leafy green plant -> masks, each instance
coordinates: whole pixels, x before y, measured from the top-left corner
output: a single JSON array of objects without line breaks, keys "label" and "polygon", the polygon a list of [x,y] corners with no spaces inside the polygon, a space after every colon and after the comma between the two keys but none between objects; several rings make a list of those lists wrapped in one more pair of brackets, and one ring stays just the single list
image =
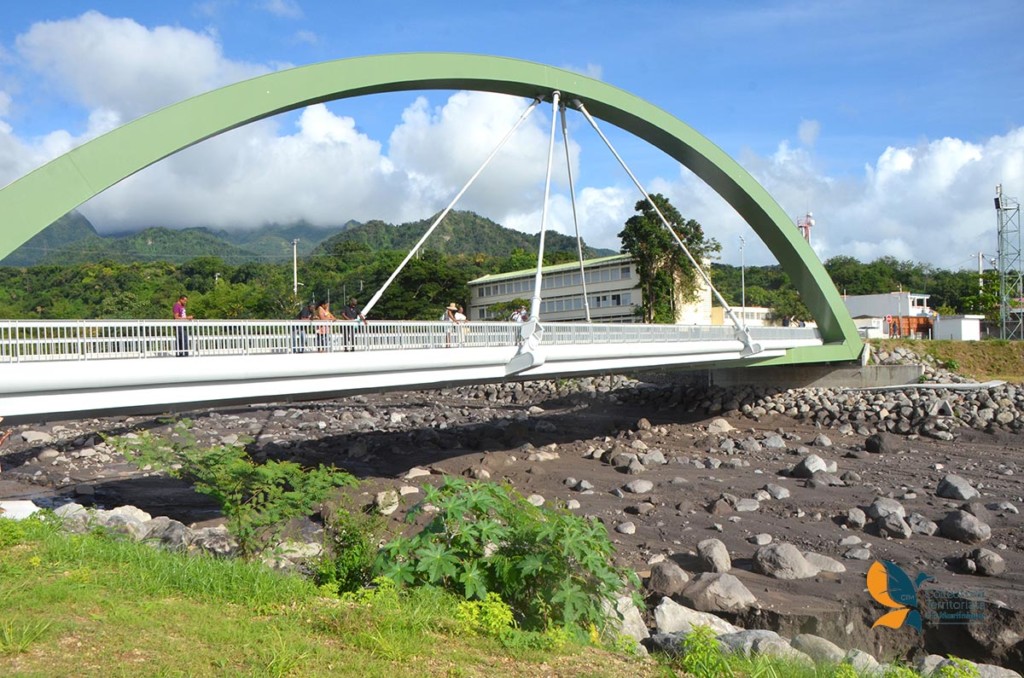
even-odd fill
[{"label": "leafy green plant", "polygon": [[514,611],[520,624],[531,630],[561,625],[583,627],[590,623],[605,625],[603,604],[624,588],[627,581],[637,584],[634,572],[612,566],[613,548],[603,524],[579,518],[564,511],[533,506],[509,487],[449,477],[441,486],[426,488],[422,502],[410,512],[411,520],[428,505],[436,511],[427,525],[414,536],[397,538],[383,547],[375,564],[375,571],[405,585],[435,585],[456,591],[468,599],[483,599],[494,590]]},{"label": "leafy green plant", "polygon": [[456,619],[460,626],[461,630],[469,635],[481,635],[497,637],[506,629],[514,626],[514,616],[512,610],[501,598],[496,592],[489,592],[484,600],[466,600],[459,603],[456,609]]},{"label": "leafy green plant", "polygon": [[854,667],[848,663],[840,663],[835,666],[831,674],[831,678],[859,678],[859,675]]},{"label": "leafy green plant", "polygon": [[979,678],[979,672],[976,666],[970,661],[950,655],[947,663],[939,667],[932,675],[936,678]]},{"label": "leafy green plant", "polygon": [[733,675],[732,670],[717,640],[715,633],[710,627],[702,626],[695,626],[683,639],[679,663],[682,670],[687,674],[699,678],[719,678]]},{"label": "leafy green plant", "polygon": [[0,548],[11,546],[21,543],[26,538],[26,529],[20,522],[4,518],[0,518]]},{"label": "leafy green plant", "polygon": [[892,664],[887,667],[883,678],[918,678],[919,674],[915,671],[907,666],[896,663],[897,664]]},{"label": "leafy green plant", "polygon": [[340,507],[328,520],[326,527],[326,552],[317,565],[316,579],[319,586],[333,588],[334,594],[355,591],[368,583],[372,576],[372,569],[377,550],[373,537],[380,528],[380,517],[362,513],[353,513]]},{"label": "leafy green plant", "polygon": [[173,440],[164,441],[146,434],[134,439],[119,438],[112,441],[117,449],[141,466],[150,465],[193,484],[196,491],[213,497],[220,505],[227,519],[229,529],[238,541],[242,555],[249,556],[275,543],[289,520],[312,513],[315,506],[324,500],[333,488],[355,484],[355,479],[346,472],[321,465],[314,469],[305,469],[296,463],[271,460],[258,465],[249,457],[242,443],[199,448],[185,421],[175,427]]}]

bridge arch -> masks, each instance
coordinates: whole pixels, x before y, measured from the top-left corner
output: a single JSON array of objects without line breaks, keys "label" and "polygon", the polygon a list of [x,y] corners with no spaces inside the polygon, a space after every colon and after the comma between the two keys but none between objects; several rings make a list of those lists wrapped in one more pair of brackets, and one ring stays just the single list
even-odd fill
[{"label": "bridge arch", "polygon": [[625,91],[579,74],[537,63],[492,56],[446,53],[405,53],[343,59],[276,72],[231,85],[176,103],[123,125],[64,154],[0,190],[0,259],[58,218],[123,179],[168,156],[211,137],[261,119],[320,102],[379,93],[415,90],[469,90],[493,92],[532,98],[559,90],[567,101],[578,98],[594,116],[615,125],[653,145],[693,171],[736,210],[774,254],[818,323],[825,346],[791,350],[786,358],[764,361],[768,363],[841,361],[855,359],[862,347],[856,328],[827,272],[780,206],[738,163],[698,132],[665,111]]}]

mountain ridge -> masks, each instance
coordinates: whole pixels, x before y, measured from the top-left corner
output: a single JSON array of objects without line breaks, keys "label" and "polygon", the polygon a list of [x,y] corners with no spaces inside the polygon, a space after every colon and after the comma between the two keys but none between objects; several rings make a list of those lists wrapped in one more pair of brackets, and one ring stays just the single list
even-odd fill
[{"label": "mountain ridge", "polygon": [[[331,255],[342,243],[358,243],[375,250],[411,250],[437,216],[398,225],[374,219],[364,223],[351,220],[337,226],[319,227],[300,221],[290,224],[268,224],[252,229],[232,231],[201,226],[176,229],[153,225],[133,231],[100,234],[89,220],[79,212],[72,211],[36,235],[1,261],[0,266],[19,267],[42,265],[63,265],[108,260],[121,263],[163,261],[179,264],[204,256],[217,256],[226,262],[238,264],[251,262],[282,263],[292,259],[294,240],[299,257]],[[529,234],[506,227],[470,211],[451,211],[438,226],[423,247],[449,254],[507,256],[517,249],[536,253],[540,234]],[[576,239],[556,232],[548,232],[545,237],[545,250],[576,252]],[[584,256],[589,258],[618,252],[584,245]]]}]

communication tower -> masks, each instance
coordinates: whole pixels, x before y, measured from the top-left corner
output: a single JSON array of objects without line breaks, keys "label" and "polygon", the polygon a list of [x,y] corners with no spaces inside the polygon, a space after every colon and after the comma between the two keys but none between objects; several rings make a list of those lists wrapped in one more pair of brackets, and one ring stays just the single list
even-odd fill
[{"label": "communication tower", "polygon": [[1001,185],[997,185],[994,203],[997,214],[999,248],[998,257],[1001,339],[1020,340],[1024,339],[1024,280],[1021,269],[1021,244],[1020,207],[1017,199],[1004,196]]},{"label": "communication tower", "polygon": [[810,244],[810,236],[811,228],[816,224],[812,214],[809,210],[805,216],[797,221],[797,226],[806,241]]}]

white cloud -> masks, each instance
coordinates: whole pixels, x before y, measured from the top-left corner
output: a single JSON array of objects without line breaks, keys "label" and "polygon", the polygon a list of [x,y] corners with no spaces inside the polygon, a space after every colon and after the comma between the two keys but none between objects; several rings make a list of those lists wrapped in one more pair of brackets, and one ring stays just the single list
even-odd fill
[{"label": "white cloud", "polygon": [[269,68],[225,59],[217,42],[212,36],[180,28],[162,26],[150,29],[130,19],[114,19],[91,10],[74,19],[37,23],[16,39],[17,51],[33,70],[50,84],[57,95],[67,96],[89,109],[106,108],[119,112],[126,121],[210,89],[267,72]]},{"label": "white cloud", "polygon": [[[805,150],[793,150],[783,141],[770,159],[748,154],[740,161],[795,221],[807,210],[813,211],[817,223],[812,233],[812,244],[821,259],[846,254],[867,262],[886,255],[954,270],[970,266],[979,251],[994,252],[997,245],[995,214],[992,205],[995,184],[1003,183],[1006,194],[1021,198],[1024,191],[1024,127],[1002,136],[996,136],[977,144],[951,138],[923,142],[914,147],[885,148],[874,163],[865,167],[863,177],[832,178],[818,169],[815,157]],[[699,219],[709,233],[724,244],[723,260],[738,264],[738,238],[750,230],[724,201],[689,173],[685,174],[663,190],[686,215]],[[774,259],[763,245],[751,251],[748,237],[747,263],[772,263]]]},{"label": "white cloud", "polygon": [[[377,218],[396,223],[428,217],[447,205],[519,117],[528,103],[521,98],[461,91],[439,101],[413,95],[388,138],[373,138],[362,130],[361,121],[318,104],[292,116],[262,121],[214,138],[144,170],[84,205],[83,212],[105,232],[147,225],[241,227],[303,219],[323,226]],[[978,251],[995,252],[994,185],[1002,183],[1008,196],[1024,198],[1024,128],[979,141],[944,138],[880,150],[859,176],[830,176],[814,151],[823,129],[815,120],[798,122],[799,147],[782,141],[770,157],[744,152],[739,160],[794,220],[810,209],[817,219],[811,242],[822,259],[844,253],[867,261],[885,255],[952,268],[968,264]],[[34,74],[87,113],[76,133],[58,129],[31,139],[19,136],[14,121],[0,120],[0,184],[21,175],[45,161],[140,114],[224,84],[272,70],[276,65],[247,64],[225,58],[215,35],[168,27],[153,28],[91,12],[74,19],[36,24],[16,40],[18,53]],[[541,104],[457,205],[532,234],[540,227],[550,128],[550,104]],[[727,203],[685,169],[678,175],[647,179],[647,191],[665,193],[685,216],[695,218],[723,245],[723,261],[739,264],[739,236],[745,236],[747,264],[771,263],[775,260]],[[617,235],[640,195],[626,182],[611,186],[611,179],[577,188],[577,208],[582,233],[588,244],[618,249]],[[569,235],[574,232],[561,145],[554,150],[553,192],[547,227]],[[0,117],[20,106],[16,90],[0,90]],[[572,141],[570,150],[575,178],[590,149]]]},{"label": "white cloud", "polygon": [[261,3],[261,7],[272,14],[286,18],[297,19],[303,17],[303,11],[296,0],[265,0]]},{"label": "white cloud", "polygon": [[820,134],[821,126],[817,120],[801,120],[798,129],[798,137],[803,145],[809,147],[814,146]]}]

